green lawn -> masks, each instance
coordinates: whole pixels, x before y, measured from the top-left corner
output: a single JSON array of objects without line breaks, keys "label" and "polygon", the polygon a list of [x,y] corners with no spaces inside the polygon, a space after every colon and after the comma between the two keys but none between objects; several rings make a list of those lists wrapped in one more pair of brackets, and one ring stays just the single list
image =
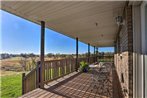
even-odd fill
[{"label": "green lawn", "polygon": [[0,87],[1,89],[1,98],[16,98],[20,96],[21,96],[22,90],[22,83],[21,85],[22,81],[21,78],[21,74],[16,74],[18,75],[14,75],[4,76],[0,77],[1,79]]}]

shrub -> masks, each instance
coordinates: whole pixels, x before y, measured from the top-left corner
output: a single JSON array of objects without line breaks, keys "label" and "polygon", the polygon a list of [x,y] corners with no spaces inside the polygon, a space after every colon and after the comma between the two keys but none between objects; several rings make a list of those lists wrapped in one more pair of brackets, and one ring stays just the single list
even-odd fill
[{"label": "shrub", "polygon": [[89,66],[86,62],[82,61],[81,63],[80,61],[80,71],[84,72],[88,72],[89,68]]}]

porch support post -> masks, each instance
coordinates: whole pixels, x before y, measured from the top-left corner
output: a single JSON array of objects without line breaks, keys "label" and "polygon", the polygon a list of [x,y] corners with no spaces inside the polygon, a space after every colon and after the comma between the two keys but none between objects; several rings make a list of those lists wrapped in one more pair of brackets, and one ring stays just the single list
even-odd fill
[{"label": "porch support post", "polygon": [[117,51],[117,42],[114,42],[114,52],[116,55]]},{"label": "porch support post", "polygon": [[88,63],[90,63],[90,44],[88,42]]},{"label": "porch support post", "polygon": [[76,38],[76,65],[75,70],[78,71],[78,38]]},{"label": "porch support post", "polygon": [[95,45],[94,48],[94,63],[96,60],[95,49]]},{"label": "porch support post", "polygon": [[44,88],[44,82],[43,84],[44,80],[44,49],[45,35],[45,22],[43,21],[41,21],[41,45],[40,54],[40,58],[41,64],[40,62],[41,66],[41,76],[40,74],[41,78],[41,83],[40,87],[43,88]]},{"label": "porch support post", "polygon": [[96,63],[98,60],[98,47],[96,47]]}]

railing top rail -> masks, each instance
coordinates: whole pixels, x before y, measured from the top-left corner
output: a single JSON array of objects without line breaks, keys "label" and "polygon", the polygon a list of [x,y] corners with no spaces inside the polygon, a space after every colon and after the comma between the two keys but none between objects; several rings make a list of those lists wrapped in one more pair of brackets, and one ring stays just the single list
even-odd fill
[{"label": "railing top rail", "polygon": [[[64,58],[64,59],[52,60],[48,60],[44,61],[45,63],[50,62],[54,62],[59,61],[70,60],[68,59],[73,60],[77,59],[76,58]],[[78,59],[87,59],[88,57],[79,57]],[[89,58],[92,58],[96,56],[92,56]]]},{"label": "railing top rail", "polygon": [[113,57],[115,55],[108,55],[102,56],[98,55],[98,57]]},{"label": "railing top rail", "polygon": [[52,60],[48,60],[44,61],[45,63],[50,62],[54,62],[59,61],[70,60],[68,59],[73,60],[76,58],[64,58],[64,59]]}]

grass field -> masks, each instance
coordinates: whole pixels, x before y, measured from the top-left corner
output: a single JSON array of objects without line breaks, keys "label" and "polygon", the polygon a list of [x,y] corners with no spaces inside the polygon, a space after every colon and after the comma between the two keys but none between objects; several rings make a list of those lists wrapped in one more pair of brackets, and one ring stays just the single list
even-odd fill
[{"label": "grass field", "polygon": [[1,76],[0,79],[1,77],[0,89],[1,87],[1,95],[0,93],[1,97],[2,98],[16,98],[20,96],[21,96],[22,92],[22,83],[21,85],[22,81],[21,78],[21,74],[16,74],[14,75]]},{"label": "grass field", "polygon": [[[24,70],[23,69],[24,63],[25,65],[25,69],[28,70],[32,70],[32,67],[33,69],[36,65],[35,63],[35,66],[33,61],[35,60],[35,62],[39,61],[40,58],[38,57],[31,58],[31,57],[26,58],[26,59],[22,57],[13,57],[9,58],[0,60],[1,63],[0,66],[2,69],[2,70],[11,71],[18,71],[16,72]],[[63,58],[56,58],[56,59],[52,57],[45,57],[45,61],[54,60],[61,59]]]}]

